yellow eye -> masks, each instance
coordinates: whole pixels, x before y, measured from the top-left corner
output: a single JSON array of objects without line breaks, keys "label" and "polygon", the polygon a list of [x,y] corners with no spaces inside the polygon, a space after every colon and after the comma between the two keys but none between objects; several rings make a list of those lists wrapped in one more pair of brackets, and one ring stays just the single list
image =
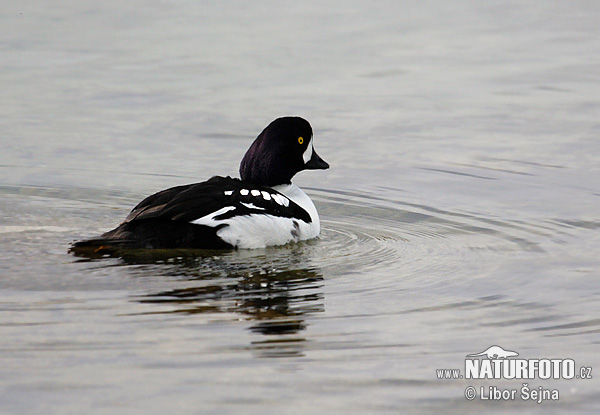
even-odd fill
[{"label": "yellow eye", "polygon": [[302,145],[304,140],[303,137],[298,137],[298,142],[301,146]]}]

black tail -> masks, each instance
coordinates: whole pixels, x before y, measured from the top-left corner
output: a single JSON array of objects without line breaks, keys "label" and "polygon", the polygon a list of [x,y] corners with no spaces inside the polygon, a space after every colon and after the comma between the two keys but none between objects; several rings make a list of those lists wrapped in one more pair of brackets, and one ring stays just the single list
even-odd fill
[{"label": "black tail", "polygon": [[96,238],[73,243],[69,251],[75,255],[80,256],[99,258],[99,257],[117,255],[124,250],[137,249],[230,249],[234,247],[225,242],[215,234],[224,224],[214,228],[209,226],[190,224],[191,223],[170,220],[150,219],[141,221],[123,223],[116,228]]},{"label": "black tail", "polygon": [[107,238],[103,236],[83,241],[79,241],[72,244],[68,252],[74,254],[75,256],[79,256],[91,258],[100,258],[106,256],[111,256],[116,254],[123,249],[134,248],[140,248],[139,244],[132,240],[123,240]]}]

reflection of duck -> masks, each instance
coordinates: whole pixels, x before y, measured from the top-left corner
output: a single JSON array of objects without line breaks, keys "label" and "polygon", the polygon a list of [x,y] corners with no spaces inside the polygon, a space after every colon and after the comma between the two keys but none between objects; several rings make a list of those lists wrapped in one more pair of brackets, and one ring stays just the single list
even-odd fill
[{"label": "reflection of duck", "polygon": [[[166,304],[177,307],[164,313],[175,313],[192,314],[221,312],[226,313],[233,312],[243,314],[254,320],[274,320],[282,318],[297,317],[323,311],[323,306],[319,302],[322,298],[322,294],[313,290],[320,288],[321,275],[314,270],[308,269],[240,274],[231,274],[225,278],[218,274],[211,274],[195,277],[193,281],[201,281],[201,285],[149,294],[140,299],[140,303]],[[267,334],[277,333],[276,325],[270,324],[271,329],[253,330]],[[303,328],[299,323],[296,330],[290,331],[298,331]],[[280,332],[287,332],[288,328],[282,327]]]},{"label": "reflection of duck", "polygon": [[[148,314],[173,314],[190,315],[224,313],[233,313],[245,316],[246,320],[255,322],[248,328],[251,332],[267,335],[269,339],[253,341],[250,348],[262,356],[285,356],[301,354],[305,339],[296,335],[306,329],[305,316],[324,311],[323,296],[321,291],[323,276],[319,270],[309,267],[301,255],[293,257],[297,264],[306,266],[289,270],[282,270],[285,262],[290,267],[290,251],[286,250],[287,262],[283,257],[277,258],[265,268],[264,263],[265,255],[250,257],[234,252],[229,255],[219,255],[201,258],[197,257],[187,257],[171,258],[165,269],[167,276],[184,277],[186,287],[167,290],[147,294],[137,299],[140,303],[158,305]],[[142,260],[137,256],[126,262],[139,264]]]},{"label": "reflection of duck", "polygon": [[108,253],[120,249],[140,248],[167,249],[179,248],[202,249],[261,248],[315,238],[320,232],[319,216],[313,203],[303,191],[290,181],[296,173],[306,169],[326,169],[330,166],[318,156],[313,147],[312,128],[307,121],[299,117],[284,117],[275,120],[262,131],[247,151],[240,165],[240,179],[216,176],[205,182],[170,188],[150,196],[137,205],[119,226],[97,238],[75,243],[70,250],[76,254],[84,254],[88,251]]}]

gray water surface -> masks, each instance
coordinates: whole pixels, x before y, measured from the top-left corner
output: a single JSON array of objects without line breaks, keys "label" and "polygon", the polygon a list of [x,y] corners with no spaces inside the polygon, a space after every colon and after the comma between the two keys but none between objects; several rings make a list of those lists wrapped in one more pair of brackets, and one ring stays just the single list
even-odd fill
[{"label": "gray water surface", "polygon": [[[600,6],[593,2],[312,2],[53,2],[10,3],[0,11],[0,114],[0,358],[0,414],[131,413],[159,414],[298,413],[597,413],[600,408],[600,284]],[[321,238],[291,246],[190,255],[150,255],[87,261],[67,254],[69,243],[113,228],[145,196],[171,186],[205,180],[215,174],[236,176],[240,159],[256,135],[274,118],[290,114],[303,116],[313,124],[316,149],[332,169],[300,173],[294,180],[313,198],[322,219]],[[482,351],[493,344],[517,352],[522,359],[574,359],[578,367],[592,367],[592,379],[438,380],[435,369],[464,369],[466,355]],[[519,399],[497,402],[464,398],[467,386],[520,389],[523,384],[559,391],[559,400],[540,403]]]}]

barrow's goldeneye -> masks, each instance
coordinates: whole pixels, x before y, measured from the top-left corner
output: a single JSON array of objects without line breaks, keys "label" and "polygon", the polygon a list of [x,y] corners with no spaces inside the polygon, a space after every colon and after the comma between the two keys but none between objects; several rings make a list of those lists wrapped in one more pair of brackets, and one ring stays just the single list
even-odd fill
[{"label": "barrow's goldeneye", "polygon": [[312,129],[308,121],[299,117],[281,117],[272,122],[257,136],[240,163],[240,179],[228,177],[215,176],[204,182],[179,186],[164,190],[148,197],[138,204],[118,227],[96,238],[74,243],[71,248],[73,253],[94,252],[107,252],[121,248],[156,248],[161,249],[182,248],[201,249],[260,248],[315,238],[320,232],[319,216],[313,202],[299,187],[291,183],[292,176],[305,169],[326,169],[330,166],[314,151]]}]

